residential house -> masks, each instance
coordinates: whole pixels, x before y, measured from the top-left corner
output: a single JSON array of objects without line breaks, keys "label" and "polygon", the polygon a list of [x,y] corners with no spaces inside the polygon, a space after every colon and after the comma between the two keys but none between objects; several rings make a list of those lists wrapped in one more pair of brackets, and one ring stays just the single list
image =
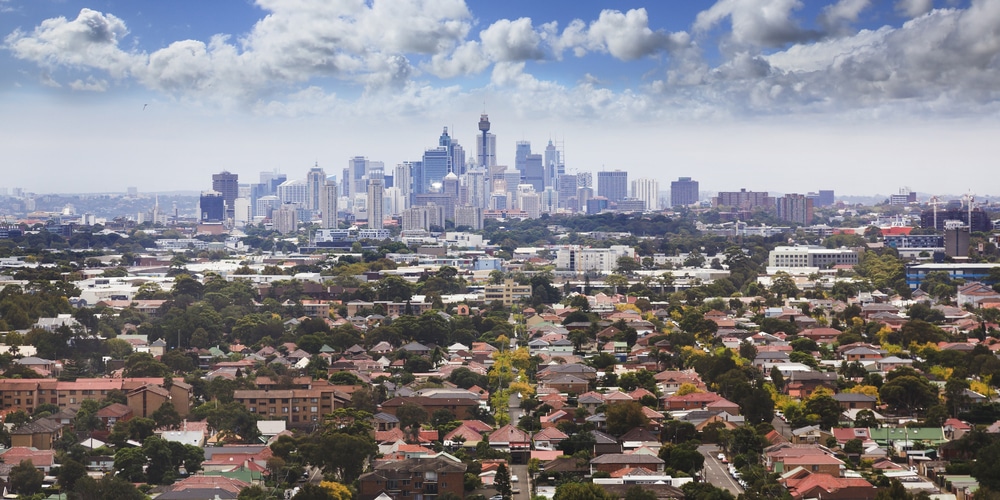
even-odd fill
[{"label": "residential house", "polygon": [[359,479],[359,488],[358,495],[361,500],[372,500],[384,494],[396,500],[418,500],[450,493],[458,497],[464,497],[464,475],[467,469],[467,465],[444,454],[426,458],[415,458],[379,463],[372,471],[362,475]]}]

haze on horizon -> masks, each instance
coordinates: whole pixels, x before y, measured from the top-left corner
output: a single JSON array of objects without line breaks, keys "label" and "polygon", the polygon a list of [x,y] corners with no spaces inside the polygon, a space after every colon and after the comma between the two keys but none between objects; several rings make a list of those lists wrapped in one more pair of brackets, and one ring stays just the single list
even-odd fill
[{"label": "haze on horizon", "polygon": [[475,151],[476,122],[485,105],[498,140],[500,164],[513,164],[514,141],[529,139],[537,152],[552,138],[564,141],[568,171],[628,170],[630,178],[656,177],[663,187],[678,176],[692,176],[708,191],[747,189],[797,193],[831,188],[844,195],[890,193],[905,185],[919,192],[949,194],[997,192],[990,181],[1000,123],[1000,3],[993,0],[806,1],[792,0],[720,0],[716,2],[622,2],[605,11],[598,1],[538,5],[534,2],[467,3],[461,0],[277,1],[160,5],[155,1],[47,2],[0,0],[0,91],[3,185],[40,193],[121,191],[135,185],[143,192],[209,189],[211,174],[226,169],[253,183],[260,171],[277,169],[296,179],[316,163],[336,175],[351,156],[362,155],[389,165],[419,158],[446,126],[467,151]]}]

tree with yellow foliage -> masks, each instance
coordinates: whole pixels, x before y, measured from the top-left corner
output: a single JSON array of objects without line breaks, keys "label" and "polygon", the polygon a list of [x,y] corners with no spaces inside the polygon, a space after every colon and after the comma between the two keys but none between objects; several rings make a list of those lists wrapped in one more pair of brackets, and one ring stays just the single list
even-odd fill
[{"label": "tree with yellow foliage", "polygon": [[321,481],[320,486],[329,492],[333,500],[352,500],[352,494],[349,488],[341,483],[329,481]]},{"label": "tree with yellow foliage", "polygon": [[691,383],[684,383],[680,385],[675,393],[675,396],[681,396],[694,393],[699,393],[706,392]]}]

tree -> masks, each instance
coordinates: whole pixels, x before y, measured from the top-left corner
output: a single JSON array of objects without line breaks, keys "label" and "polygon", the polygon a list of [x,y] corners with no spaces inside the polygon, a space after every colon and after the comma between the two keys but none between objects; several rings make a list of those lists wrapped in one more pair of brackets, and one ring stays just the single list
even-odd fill
[{"label": "tree", "polygon": [[78,480],[87,475],[87,471],[85,466],[76,460],[67,459],[60,465],[57,477],[60,488],[68,491],[73,490]]},{"label": "tree", "polygon": [[657,495],[653,492],[644,488],[639,485],[632,485],[626,491],[625,500],[657,500]]},{"label": "tree", "polygon": [[498,468],[494,480],[494,487],[504,500],[509,500],[512,496],[512,490],[510,474],[506,464],[501,463]]},{"label": "tree", "polygon": [[12,490],[24,497],[28,497],[40,491],[44,478],[44,473],[36,468],[31,460],[22,460],[20,463],[12,468],[9,474],[9,482]]},{"label": "tree", "polygon": [[408,428],[419,427],[419,425],[427,421],[428,417],[426,410],[417,405],[409,403],[405,403],[398,408],[396,414],[397,419],[400,421],[400,427],[405,429]]},{"label": "tree", "polygon": [[272,493],[262,487],[257,485],[253,485],[240,491],[237,500],[278,500],[284,498]]},{"label": "tree", "polygon": [[115,454],[114,467],[118,474],[126,480],[134,483],[139,482],[144,482],[146,478],[143,472],[143,467],[146,463],[147,459],[141,448],[121,448]]},{"label": "tree", "polygon": [[620,436],[632,429],[636,427],[644,427],[648,422],[648,418],[643,411],[643,407],[640,403],[633,401],[615,403],[610,405],[606,409],[607,428],[609,433],[615,436]]},{"label": "tree", "polygon": [[618,497],[607,492],[599,485],[590,482],[586,483],[566,482],[557,487],[553,500],[616,500]]},{"label": "tree", "polygon": [[299,487],[299,491],[292,497],[292,500],[334,500],[334,498],[330,491],[318,485],[310,483],[305,483]]},{"label": "tree", "polygon": [[839,421],[842,410],[838,402],[829,394],[817,391],[809,399],[805,405],[805,413],[810,416],[815,415],[822,428],[829,429],[836,427]]},{"label": "tree", "polygon": [[870,410],[864,409],[857,412],[856,418],[854,424],[854,428],[875,428],[879,427],[879,423],[875,415],[875,413]]},{"label": "tree", "polygon": [[158,409],[153,412],[151,416],[158,428],[176,429],[180,426],[182,419],[173,404],[169,401],[164,401]]},{"label": "tree", "polygon": [[976,460],[972,468],[971,475],[977,479],[980,485],[988,488],[994,491],[1000,491],[1000,440],[980,449],[976,455]]},{"label": "tree", "polygon": [[938,389],[927,381],[924,377],[917,375],[901,375],[893,378],[882,386],[879,392],[880,399],[894,409],[909,412],[925,409],[935,404],[938,400]]},{"label": "tree", "polygon": [[146,500],[146,496],[137,489],[133,484],[118,476],[111,474],[106,474],[100,480],[96,480],[86,475],[80,478],[75,484],[71,498],[78,500],[105,500],[109,499],[122,500]]}]

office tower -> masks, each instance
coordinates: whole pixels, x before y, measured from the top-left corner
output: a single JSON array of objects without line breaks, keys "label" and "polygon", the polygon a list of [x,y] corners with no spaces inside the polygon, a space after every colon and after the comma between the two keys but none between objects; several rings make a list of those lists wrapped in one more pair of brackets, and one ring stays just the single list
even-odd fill
[{"label": "office tower", "polygon": [[395,169],[394,180],[395,187],[398,188],[405,200],[405,205],[397,207],[400,212],[410,206],[410,202],[413,191],[413,173],[416,165],[418,165],[422,162],[404,162],[397,164]]},{"label": "office tower", "polygon": [[439,188],[444,176],[448,174],[451,161],[448,151],[446,147],[438,146],[440,147],[425,150],[422,160],[419,165],[414,165],[413,178],[413,192],[417,194],[429,193],[436,184]]},{"label": "office tower", "polygon": [[577,175],[578,187],[593,188],[593,181],[592,172],[582,172],[575,174]]},{"label": "office tower", "polygon": [[819,190],[818,195],[815,206],[821,206],[825,207],[829,206],[833,206],[835,202],[835,197],[834,190]]},{"label": "office tower", "polygon": [[535,192],[542,192],[546,186],[544,161],[542,154],[531,154],[530,142],[526,141],[518,141],[516,145],[515,168],[520,174],[522,182],[534,186]]},{"label": "office tower", "polygon": [[400,214],[407,207],[405,196],[398,187],[384,188],[384,214],[388,214],[391,218]]},{"label": "office tower", "polygon": [[520,173],[516,170],[507,170],[503,172],[503,180],[505,188],[504,191],[509,192],[516,192],[517,188],[521,183],[522,178]]},{"label": "office tower", "polygon": [[719,192],[713,200],[714,207],[727,207],[745,210],[751,210],[758,207],[767,208],[774,206],[775,199],[770,197],[768,192],[758,192],[748,191],[744,188],[736,192]]},{"label": "office tower", "polygon": [[635,199],[645,202],[645,210],[659,210],[658,201],[659,185],[657,180],[650,178],[640,178],[631,182],[631,197]]},{"label": "office tower", "polygon": [[577,193],[576,197],[578,205],[576,210],[585,212],[587,208],[587,201],[594,197],[594,192],[592,188],[588,187],[581,187],[577,189]]},{"label": "office tower", "polygon": [[274,195],[268,195],[258,198],[255,204],[254,211],[255,217],[269,218],[273,218],[273,213],[280,205],[280,199]]},{"label": "office tower", "polygon": [[671,182],[671,206],[686,206],[695,204],[699,202],[699,182],[691,179],[691,177],[679,177],[678,180]]},{"label": "office tower", "polygon": [[321,196],[322,188],[326,181],[326,175],[323,169],[315,165],[307,174],[306,181],[308,195],[307,193],[306,208],[313,210],[320,210],[321,204],[320,200]]},{"label": "office tower", "polygon": [[369,166],[369,162],[367,158],[362,156],[356,156],[348,160],[347,174],[349,177],[344,178],[343,196],[353,196],[366,192],[365,180]]},{"label": "office tower", "polygon": [[297,207],[293,204],[282,204],[274,213],[273,222],[275,230],[282,234],[289,234],[293,233],[297,230],[298,220]]},{"label": "office tower", "polygon": [[575,200],[577,191],[578,184],[577,175],[575,174],[563,174],[558,176],[558,195],[561,208],[568,208],[575,211],[578,208],[574,206],[567,206],[571,198]]},{"label": "office tower", "polygon": [[531,154],[530,141],[522,141],[516,141],[515,158],[515,168],[523,177],[527,161],[527,156]]},{"label": "office tower", "polygon": [[260,184],[264,185],[261,196],[272,195],[276,193],[277,187],[279,185],[287,180],[287,175],[279,173],[277,170],[270,172],[264,171],[260,172]]},{"label": "office tower", "polygon": [[250,199],[247,197],[238,197],[234,203],[234,225],[237,227],[243,227],[252,220],[252,208]]},{"label": "office tower", "polygon": [[782,220],[804,225],[808,225],[812,223],[813,213],[813,200],[801,194],[792,193],[780,198],[775,199],[777,213],[777,217]]},{"label": "office tower", "polygon": [[215,191],[209,191],[203,193],[200,198],[200,222],[222,222],[226,216],[225,200],[222,193]]},{"label": "office tower", "polygon": [[320,204],[321,220],[321,227],[324,229],[334,229],[338,228],[339,192],[337,183],[333,180],[327,179],[322,187]]},{"label": "office tower", "polygon": [[299,179],[285,181],[277,187],[277,195],[282,204],[289,203],[293,203],[306,208],[308,201],[308,188],[305,180]]},{"label": "office tower", "polygon": [[549,186],[558,188],[558,177],[564,174],[564,165],[561,160],[561,155],[555,144],[550,140],[544,152],[544,158],[543,160],[545,172],[545,187]]},{"label": "office tower", "polygon": [[213,183],[212,190],[221,193],[225,204],[227,217],[232,217],[234,209],[234,203],[238,195],[239,184],[238,183],[238,175],[224,171],[218,174],[213,174],[212,179]]},{"label": "office tower", "polygon": [[557,190],[550,186],[542,192],[540,196],[541,210],[542,213],[554,213],[558,211],[559,207],[559,194]]},{"label": "office tower", "polygon": [[627,197],[628,191],[627,171],[615,170],[613,171],[604,171],[598,172],[598,195],[606,198],[611,202],[617,202]]},{"label": "office tower", "polygon": [[586,213],[590,215],[602,213],[601,212],[608,209],[610,205],[610,200],[602,196],[597,196],[586,200]]},{"label": "office tower", "polygon": [[383,197],[384,193],[383,180],[383,173],[380,169],[369,172],[369,177],[367,203],[368,228],[373,229],[383,229],[383,216],[384,204]]},{"label": "office tower", "polygon": [[485,208],[488,203],[489,194],[487,180],[487,174],[484,168],[478,166],[468,171],[465,175],[465,184],[467,195],[467,205],[480,208]]}]

